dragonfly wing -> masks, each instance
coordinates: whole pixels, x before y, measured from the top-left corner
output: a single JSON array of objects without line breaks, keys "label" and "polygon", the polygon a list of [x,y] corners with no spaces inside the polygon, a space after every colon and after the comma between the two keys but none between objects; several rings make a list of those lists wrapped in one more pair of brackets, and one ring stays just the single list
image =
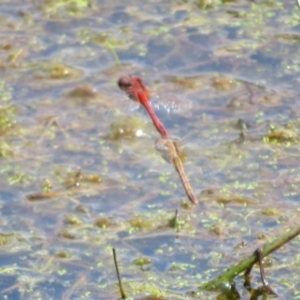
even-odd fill
[{"label": "dragonfly wing", "polygon": [[171,158],[169,154],[169,149],[167,143],[165,143],[164,139],[161,138],[157,140],[155,144],[155,149],[160,153],[163,158],[163,159],[169,163],[172,163]]}]

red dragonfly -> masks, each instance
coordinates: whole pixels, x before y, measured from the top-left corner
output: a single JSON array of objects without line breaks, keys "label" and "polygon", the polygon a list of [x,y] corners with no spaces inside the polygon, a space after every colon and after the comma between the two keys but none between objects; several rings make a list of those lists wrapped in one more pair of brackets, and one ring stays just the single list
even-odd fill
[{"label": "red dragonfly", "polygon": [[189,199],[193,204],[197,204],[198,202],[195,197],[184,170],[182,162],[182,153],[179,148],[179,144],[175,141],[169,138],[167,131],[156,115],[150,104],[149,97],[149,92],[147,88],[144,84],[142,79],[138,77],[128,75],[122,77],[118,80],[118,84],[121,89],[126,92],[129,97],[134,100],[142,104],[147,111],[151,118],[156,128],[161,135],[161,137],[158,141],[156,145],[156,149],[162,153],[165,159],[173,164],[180,177],[185,190],[187,195]]},{"label": "red dragonfly", "polygon": [[179,175],[185,190],[186,194],[191,202],[196,205],[198,202],[195,197],[191,186],[185,173],[182,162],[183,154],[179,147],[179,143],[169,138],[161,138],[157,141],[156,145],[156,149],[162,153],[164,159],[173,164],[176,170]]},{"label": "red dragonfly", "polygon": [[144,84],[142,79],[138,77],[137,77],[129,75],[125,76],[122,76],[118,81],[119,88],[126,92],[127,95],[132,99],[142,104],[150,116],[157,130],[161,135],[165,139],[168,135],[167,131],[155,113],[150,104],[149,98],[150,96],[149,92],[147,88]]}]

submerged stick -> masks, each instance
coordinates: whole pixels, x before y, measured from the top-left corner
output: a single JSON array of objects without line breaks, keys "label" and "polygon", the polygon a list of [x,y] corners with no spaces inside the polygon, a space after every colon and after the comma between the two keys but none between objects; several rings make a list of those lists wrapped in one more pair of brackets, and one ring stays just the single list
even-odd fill
[{"label": "submerged stick", "polygon": [[65,195],[69,193],[69,191],[58,191],[54,192],[55,191],[51,192],[46,192],[38,193],[28,194],[26,197],[29,201],[34,202],[36,202],[42,200],[50,199],[61,196]]},{"label": "submerged stick", "polygon": [[185,191],[188,198],[194,205],[198,204],[198,202],[194,194],[191,186],[188,179],[183,167],[182,161],[180,157],[180,151],[179,146],[176,141],[173,140],[169,138],[159,138],[156,144],[156,149],[162,153],[164,158],[168,161],[173,164],[177,172],[178,173]]},{"label": "submerged stick", "polygon": [[[251,256],[246,258],[242,260],[236,265],[224,271],[220,276],[215,279],[208,282],[199,287],[202,289],[209,290],[216,290],[220,286],[224,284],[232,281],[234,277],[250,268],[257,260],[257,256],[253,254]],[[292,229],[287,232],[281,235],[281,236],[270,243],[266,244],[262,249],[262,256],[264,257],[268,255],[284,245],[297,236],[300,232],[300,225]]]},{"label": "submerged stick", "polygon": [[122,300],[126,300],[127,298],[123,285],[121,279],[117,262],[116,252],[115,248],[111,249],[113,250],[113,254],[115,266],[118,280],[119,284],[120,294],[121,292],[121,298]]}]

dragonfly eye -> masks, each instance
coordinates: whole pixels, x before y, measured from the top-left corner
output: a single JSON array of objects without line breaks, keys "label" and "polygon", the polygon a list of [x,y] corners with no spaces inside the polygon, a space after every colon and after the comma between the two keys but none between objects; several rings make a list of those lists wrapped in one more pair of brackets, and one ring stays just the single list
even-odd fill
[{"label": "dragonfly eye", "polygon": [[125,76],[121,77],[118,81],[119,88],[123,90],[127,90],[132,87],[132,82],[130,77],[128,76]]}]

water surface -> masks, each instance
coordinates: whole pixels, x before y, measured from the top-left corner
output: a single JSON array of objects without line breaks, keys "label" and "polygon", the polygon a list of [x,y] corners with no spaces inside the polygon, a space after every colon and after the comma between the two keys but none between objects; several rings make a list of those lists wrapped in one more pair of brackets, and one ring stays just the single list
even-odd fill
[{"label": "water surface", "polygon": [[[226,268],[294,225],[299,217],[299,71],[300,14],[293,0],[272,2],[268,1],[149,1],[145,3],[138,1],[16,1],[0,1],[1,44],[0,51],[1,80],[0,115],[0,190],[1,222],[0,241],[1,271],[0,285],[2,295],[8,299],[115,299],[120,298],[111,249],[116,248],[126,290],[129,296],[158,295],[171,299],[216,299],[219,293],[202,291],[198,287],[203,283],[216,277]],[[154,98],[161,106],[155,108],[171,135],[181,140],[186,154],[185,169],[201,206],[190,207],[174,167],[164,161],[154,147],[158,134],[144,110],[135,106],[118,88],[116,82],[123,74],[134,74],[143,77]],[[269,256],[272,264],[266,271],[269,282],[283,299],[297,299],[300,281],[297,273],[299,238]],[[248,299],[251,295],[243,288],[243,277],[236,277],[236,299]],[[179,233],[169,226],[177,207],[179,211]],[[253,287],[261,286],[258,270],[253,270]],[[50,192],[54,194],[46,198],[36,197],[36,193]]]}]

